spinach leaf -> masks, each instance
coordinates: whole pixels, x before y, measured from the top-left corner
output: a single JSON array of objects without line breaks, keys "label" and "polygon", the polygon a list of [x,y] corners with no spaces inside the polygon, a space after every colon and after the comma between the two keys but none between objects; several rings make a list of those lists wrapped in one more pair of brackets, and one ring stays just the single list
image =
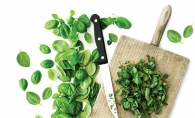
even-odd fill
[{"label": "spinach leaf", "polygon": [[51,115],[51,118],[74,118],[70,116],[71,115],[65,114],[55,114],[55,113]]},{"label": "spinach leaf", "polygon": [[35,118],[44,118],[40,115],[36,115]]},{"label": "spinach leaf", "polygon": [[52,91],[51,87],[46,87],[48,88],[45,88],[42,94],[42,99],[45,100],[49,99],[52,95]]},{"label": "spinach leaf", "polygon": [[78,52],[74,52],[70,57],[70,65],[75,66],[78,62],[77,58],[78,56]]},{"label": "spinach leaf", "polygon": [[53,29],[52,33],[57,36],[61,36],[60,31],[60,27],[57,27]]},{"label": "spinach leaf", "polygon": [[84,26],[86,25],[82,22],[78,20],[79,21],[75,21],[74,23],[74,27],[75,26],[78,32],[83,33],[87,31],[87,26]]},{"label": "spinach leaf", "polygon": [[24,51],[20,51],[17,56],[16,59],[19,65],[23,67],[29,67],[30,65],[30,59],[29,55],[25,52]]},{"label": "spinach leaf", "polygon": [[168,30],[167,32],[167,36],[170,41],[174,43],[178,43],[181,42],[181,36],[177,31],[173,30]]},{"label": "spinach leaf", "polygon": [[63,23],[61,23],[60,28],[60,33],[61,37],[65,38],[63,39],[68,39],[69,38],[70,28],[67,24]]},{"label": "spinach leaf", "polygon": [[118,40],[118,36],[116,34],[110,33],[109,34],[109,39],[113,42],[117,42]]},{"label": "spinach leaf", "polygon": [[29,103],[33,105],[37,105],[40,104],[41,106],[40,102],[40,98],[39,95],[33,92],[30,92],[30,91],[26,93],[26,98]]},{"label": "spinach leaf", "polygon": [[45,29],[50,30],[55,28],[59,25],[59,21],[57,20],[50,20],[46,22],[45,25]]},{"label": "spinach leaf", "polygon": [[63,52],[67,50],[68,48],[69,50],[69,46],[68,43],[62,40],[55,40],[52,45],[53,49],[58,52],[61,53],[59,52]]},{"label": "spinach leaf", "polygon": [[72,96],[70,95],[74,94],[75,90],[75,85],[71,83],[61,83],[58,87],[58,92],[63,93],[69,96]]},{"label": "spinach leaf", "polygon": [[120,28],[128,29],[131,28],[132,25],[130,21],[127,19],[123,17],[117,17],[116,21],[115,22],[116,25]]},{"label": "spinach leaf", "polygon": [[75,12],[74,10],[70,10],[70,16],[72,16],[76,13]]},{"label": "spinach leaf", "polygon": [[183,37],[186,38],[190,37],[191,36],[193,32],[193,28],[192,25],[187,25],[189,26],[186,26],[183,32]]},{"label": "spinach leaf", "polygon": [[88,74],[89,75],[93,75],[95,73],[96,69],[96,64],[94,63],[90,63],[86,66],[86,70]]},{"label": "spinach leaf", "polygon": [[82,14],[84,15],[79,16],[78,20],[84,23],[84,24],[87,28],[90,27],[90,23],[91,23],[89,19],[86,14]]},{"label": "spinach leaf", "polygon": [[92,37],[88,32],[85,32],[84,36],[85,40],[89,43],[92,43],[93,42]]},{"label": "spinach leaf", "polygon": [[19,85],[22,90],[25,91],[26,90],[28,85],[28,81],[26,79],[22,78],[19,80]]},{"label": "spinach leaf", "polygon": [[59,19],[59,16],[56,14],[51,14],[54,19]]},{"label": "spinach leaf", "polygon": [[41,71],[37,70],[34,72],[33,73],[31,76],[31,81],[34,85],[38,84],[41,80],[42,79],[42,75]]},{"label": "spinach leaf", "polygon": [[99,58],[99,53],[97,48],[93,50],[92,53],[91,58],[92,56],[92,62],[96,62]]},{"label": "spinach leaf", "polygon": [[48,46],[44,44],[40,44],[40,48],[39,46],[40,51],[44,54],[49,54],[51,51],[49,47],[50,46]]},{"label": "spinach leaf", "polygon": [[70,60],[71,57],[74,52],[76,52],[76,50],[71,48],[68,49],[63,53],[62,58],[65,60]]},{"label": "spinach leaf", "polygon": [[46,69],[52,68],[54,65],[54,64],[53,60],[47,59],[41,62],[41,66]]},{"label": "spinach leaf", "polygon": [[57,71],[55,69],[51,68],[49,69],[48,70],[48,78],[53,81],[54,80],[57,78]]}]

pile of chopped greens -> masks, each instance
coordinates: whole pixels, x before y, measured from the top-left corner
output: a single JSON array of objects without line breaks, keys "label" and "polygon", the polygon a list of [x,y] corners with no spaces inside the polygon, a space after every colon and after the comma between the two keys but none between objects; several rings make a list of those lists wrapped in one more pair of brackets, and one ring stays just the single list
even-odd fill
[{"label": "pile of chopped greens", "polygon": [[157,113],[155,114],[161,114],[163,105],[167,105],[167,101],[168,97],[167,93],[168,87],[165,80],[168,76],[167,74],[163,74],[159,71],[155,71],[155,60],[154,58],[147,55],[147,57],[148,61],[146,62],[142,58],[138,63],[134,64],[129,61],[124,62],[126,63],[120,63],[118,75],[118,79],[115,81],[118,86],[119,84],[119,89],[117,89],[116,93],[121,97],[120,104],[121,105],[123,106],[124,110],[130,111],[133,114],[137,117],[142,118],[150,118],[150,114],[153,112]]}]

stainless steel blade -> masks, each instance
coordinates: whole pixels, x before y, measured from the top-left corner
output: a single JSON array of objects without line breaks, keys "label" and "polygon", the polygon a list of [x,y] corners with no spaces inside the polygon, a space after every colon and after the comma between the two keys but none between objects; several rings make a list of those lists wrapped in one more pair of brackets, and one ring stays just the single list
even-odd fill
[{"label": "stainless steel blade", "polygon": [[108,64],[104,64],[100,65],[100,70],[103,76],[101,77],[103,77],[103,81],[106,95],[106,98],[110,109],[115,118],[118,118],[118,114],[117,111],[115,98],[113,88],[111,79],[110,74],[109,68]]}]

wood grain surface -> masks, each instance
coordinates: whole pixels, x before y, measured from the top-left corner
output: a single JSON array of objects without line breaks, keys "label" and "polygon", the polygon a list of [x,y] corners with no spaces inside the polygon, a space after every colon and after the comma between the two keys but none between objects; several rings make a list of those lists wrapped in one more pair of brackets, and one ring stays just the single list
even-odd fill
[{"label": "wood grain surface", "polygon": [[[149,44],[129,37],[123,35],[123,36],[120,37],[118,44],[116,48],[110,64],[109,66],[114,90],[115,91],[120,87],[116,85],[115,80],[117,80],[117,73],[119,70],[118,68],[120,60],[122,62],[129,60],[132,62],[137,63],[141,58],[147,60],[146,56],[147,54],[155,58],[156,62],[156,70],[158,70],[169,75],[169,76],[166,80],[168,84],[169,87],[168,92],[169,97],[167,101],[168,105],[163,107],[162,113],[159,115],[153,114],[152,113],[151,118],[168,118],[175,101],[176,97],[184,76],[187,69],[188,64],[190,60],[189,59],[177,54],[175,54],[171,52]],[[108,107],[108,106],[105,95],[103,84],[102,83],[100,91],[95,104],[91,116],[90,114],[90,118],[114,118]],[[120,102],[120,96],[116,95],[115,98],[117,103],[117,107],[118,113],[119,118],[136,118],[129,111],[125,111],[118,103]],[[107,78],[102,78],[105,79]]]}]

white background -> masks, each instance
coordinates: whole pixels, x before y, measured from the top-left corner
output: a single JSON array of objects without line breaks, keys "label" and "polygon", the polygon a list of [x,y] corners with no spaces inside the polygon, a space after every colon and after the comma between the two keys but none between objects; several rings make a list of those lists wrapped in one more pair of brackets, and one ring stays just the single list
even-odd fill
[{"label": "white background", "polygon": [[[120,29],[115,26],[111,26],[103,31],[104,39],[108,41],[108,33],[112,32],[119,36],[123,34],[146,42],[150,43],[158,21],[158,19],[163,8],[167,5],[172,5],[172,16],[166,28],[159,47],[184,56],[190,59],[190,63],[183,81],[173,108],[171,112],[170,118],[194,118],[195,106],[195,64],[194,60],[195,60],[194,52],[195,48],[195,33],[190,38],[181,40],[183,43],[174,44],[169,41],[166,35],[167,29],[172,29],[176,30],[182,34],[185,27],[195,22],[195,3],[191,0],[164,0],[160,1],[154,0],[108,0],[102,1],[84,0],[9,0],[0,0],[0,71],[0,110],[1,118],[34,118],[36,114],[40,114],[45,118],[49,118],[52,111],[52,99],[41,101],[43,106],[38,105],[36,106],[30,105],[25,98],[25,93],[19,87],[18,82],[20,78],[25,78],[29,81],[29,85],[27,91],[33,91],[37,93],[41,96],[43,89],[52,85],[52,89],[55,91],[59,81],[52,82],[47,77],[47,70],[40,67],[40,62],[45,59],[54,59],[55,54],[54,50],[50,55],[44,55],[39,52],[39,44],[43,43],[50,45],[55,39],[62,39],[52,34],[51,31],[45,30],[43,27],[46,21],[52,19],[51,14],[54,13],[58,14],[61,18],[68,18],[70,9],[76,10],[75,18],[84,13],[90,16],[95,13],[100,15],[100,17],[108,17],[113,13],[119,16],[123,16],[129,19],[132,24],[132,28],[128,30]],[[27,52],[31,59],[31,64],[30,68],[25,68],[18,65],[16,61],[16,55],[19,53],[20,49]],[[31,84],[30,77],[33,72],[38,69],[42,71],[43,75],[42,81],[36,86]],[[110,46],[106,46],[109,60],[113,57],[112,56],[117,43]],[[95,44],[85,44],[86,49],[94,49]],[[88,30],[93,36],[93,25]],[[80,35],[81,40],[84,40],[82,35]]]}]

